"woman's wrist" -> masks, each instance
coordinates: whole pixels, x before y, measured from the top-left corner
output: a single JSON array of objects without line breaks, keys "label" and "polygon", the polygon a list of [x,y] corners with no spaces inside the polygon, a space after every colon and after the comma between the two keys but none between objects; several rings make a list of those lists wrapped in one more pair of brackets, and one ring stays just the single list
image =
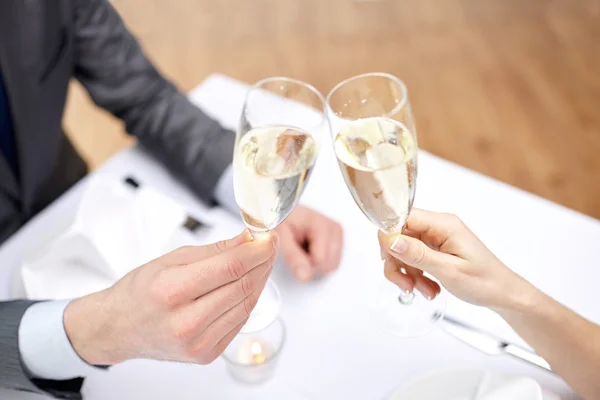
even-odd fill
[{"label": "woman's wrist", "polygon": [[491,307],[490,308],[502,316],[508,313],[529,314],[541,311],[540,308],[546,301],[547,296],[528,281],[507,268],[508,277],[503,284],[506,288],[504,295],[500,303]]}]

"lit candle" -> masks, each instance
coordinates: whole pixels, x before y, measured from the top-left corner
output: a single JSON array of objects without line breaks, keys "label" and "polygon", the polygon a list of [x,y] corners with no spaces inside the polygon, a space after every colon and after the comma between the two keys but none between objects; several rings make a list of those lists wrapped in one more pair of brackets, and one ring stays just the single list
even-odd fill
[{"label": "lit candle", "polygon": [[239,345],[236,358],[239,363],[245,365],[260,365],[265,363],[273,353],[272,348],[264,339],[253,337],[245,340]]},{"label": "lit candle", "polygon": [[271,378],[275,371],[277,359],[283,345],[285,336],[283,324],[279,318],[275,323],[271,325],[265,330],[246,334],[239,334],[228,347],[224,353],[223,356],[227,363],[227,368],[231,375],[238,381],[251,384],[264,382]]},{"label": "lit candle", "polygon": [[255,364],[263,364],[265,360],[265,356],[263,352],[263,346],[257,341],[256,341],[252,343],[250,347],[250,351],[252,356],[252,363]]}]

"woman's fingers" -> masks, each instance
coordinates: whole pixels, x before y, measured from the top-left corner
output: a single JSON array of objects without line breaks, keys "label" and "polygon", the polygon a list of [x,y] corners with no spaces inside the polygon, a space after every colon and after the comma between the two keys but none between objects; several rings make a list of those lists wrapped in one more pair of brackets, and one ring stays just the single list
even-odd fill
[{"label": "woman's fingers", "polygon": [[392,258],[387,258],[389,259],[384,260],[384,274],[387,279],[398,286],[404,291],[409,293],[413,291],[415,285],[414,281],[412,277],[400,271],[399,266],[396,260]]},{"label": "woman's fingers", "polygon": [[384,274],[387,279],[398,286],[403,290],[407,292],[419,291],[423,296],[430,300],[436,297],[441,291],[440,285],[425,276],[424,276],[422,271],[411,267],[389,256],[388,258],[384,263]]},{"label": "woman's fingers", "polygon": [[452,263],[455,257],[450,255],[433,250],[420,240],[404,235],[389,236],[381,232],[378,235],[381,248],[387,250],[390,255],[407,265],[429,273],[437,278],[436,274],[443,273],[443,270],[447,265]]},{"label": "woman's fingers", "polygon": [[429,300],[434,299],[441,291],[439,284],[427,277],[423,275],[421,275],[415,279],[415,289],[420,292],[423,296]]}]

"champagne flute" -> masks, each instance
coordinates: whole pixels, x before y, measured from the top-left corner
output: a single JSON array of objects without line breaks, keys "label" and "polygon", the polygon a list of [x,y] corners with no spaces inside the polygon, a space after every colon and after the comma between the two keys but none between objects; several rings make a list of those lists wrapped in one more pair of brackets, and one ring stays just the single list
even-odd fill
[{"label": "champagne flute", "polygon": [[[328,111],[334,137],[334,147],[339,166],[348,188],[355,201],[365,215],[377,228],[390,235],[402,232],[413,204],[415,194],[417,173],[417,135],[405,84],[395,76],[383,73],[369,73],[350,78],[338,84],[327,96]],[[437,298],[430,301],[420,294],[403,292],[394,285],[387,283],[377,293],[373,306],[373,315],[378,324],[387,332],[400,336],[414,336],[430,330],[443,315],[444,301]]]},{"label": "champagne flute", "polygon": [[[245,224],[254,238],[276,228],[289,215],[296,205],[307,183],[316,160],[321,136],[324,130],[329,128],[323,95],[311,85],[294,79],[282,77],[272,77],[260,81],[250,88],[245,100],[235,143],[233,163],[235,197]],[[275,284],[269,280],[257,305],[244,329],[246,331],[262,329],[276,318],[281,300]]]}]

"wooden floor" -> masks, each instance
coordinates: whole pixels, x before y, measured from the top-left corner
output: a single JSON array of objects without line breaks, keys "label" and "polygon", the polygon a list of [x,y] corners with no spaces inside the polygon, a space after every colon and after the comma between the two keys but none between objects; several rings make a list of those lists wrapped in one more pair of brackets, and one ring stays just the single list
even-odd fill
[{"label": "wooden floor", "polygon": [[[600,219],[600,0],[382,0],[376,1],[328,0],[112,0],[114,4],[157,65],[184,90],[190,90],[212,72],[220,72],[251,83],[268,75],[286,75],[311,82],[325,93],[340,80],[366,71],[385,71],[398,75],[408,84],[416,117],[421,147],[445,158]],[[92,166],[96,166],[128,142],[118,123],[92,107],[79,86],[73,86],[67,113],[67,127],[78,146]]]}]

